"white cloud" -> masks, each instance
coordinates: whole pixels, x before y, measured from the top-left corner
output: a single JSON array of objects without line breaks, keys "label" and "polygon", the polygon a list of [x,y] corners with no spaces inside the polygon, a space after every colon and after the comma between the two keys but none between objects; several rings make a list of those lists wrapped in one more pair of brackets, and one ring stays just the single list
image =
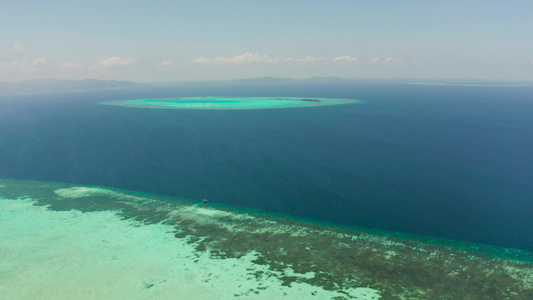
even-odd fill
[{"label": "white cloud", "polygon": [[299,59],[294,60],[297,62],[314,62],[324,60],[324,58],[320,57],[307,56],[307,57]]},{"label": "white cloud", "polygon": [[374,63],[378,63],[380,61],[380,57],[376,57],[374,58],[369,62]]},{"label": "white cloud", "polygon": [[162,61],[159,65],[158,63],[158,67],[166,67],[170,68],[175,66],[175,62],[171,60],[166,60],[168,61]]},{"label": "white cloud", "polygon": [[[302,63],[323,61],[327,59],[322,57],[318,57],[308,56],[300,59],[296,59],[289,57],[283,58],[271,58],[266,55],[260,55],[247,52],[243,54],[230,57],[216,57],[211,59],[204,57],[199,57],[195,59],[188,62],[188,63],[205,64],[240,64],[263,63],[269,63],[292,62],[297,62]],[[353,57],[348,57],[353,61],[357,60],[357,58]]]},{"label": "white cloud", "polygon": [[254,54],[249,52],[244,53],[244,54],[231,57],[221,57],[221,56],[211,59],[204,57],[200,57],[193,60],[189,61],[189,63],[203,64],[240,64],[263,63],[278,63],[283,62],[294,61],[294,59],[289,57],[284,59],[278,58],[270,58],[269,56],[265,55]]},{"label": "white cloud", "polygon": [[23,44],[19,43],[15,43],[14,45],[10,47],[7,51],[10,52],[21,52],[26,50],[28,48]]},{"label": "white cloud", "polygon": [[102,60],[99,62],[95,64],[101,66],[102,66],[107,68],[121,66],[127,66],[131,65],[135,63],[135,60],[132,58],[127,59],[119,57],[110,57],[110,58]]},{"label": "white cloud", "polygon": [[399,58],[389,57],[385,59],[384,63],[392,63],[401,64],[402,62],[402,58]]},{"label": "white cloud", "polygon": [[22,61],[16,61],[6,62],[0,61],[0,72],[22,72],[24,73],[36,71],[39,67],[44,65],[48,63],[47,62],[44,58],[37,58],[30,63],[24,60]]},{"label": "white cloud", "polygon": [[249,63],[256,63],[265,61],[269,58],[265,55],[261,56],[257,54],[253,54],[248,52],[242,55],[238,55],[233,57],[217,57],[214,59],[214,63],[232,63],[236,64]]},{"label": "white cloud", "polygon": [[278,63],[282,60],[280,58],[276,58],[274,59],[270,58],[266,60],[266,63]]},{"label": "white cloud", "polygon": [[204,57],[200,57],[188,62],[190,63],[209,64],[244,64],[264,62],[270,62],[268,63],[276,62],[276,59],[271,59],[266,55],[261,56],[257,54],[253,54],[248,52],[244,53],[244,54],[231,57],[216,57],[213,59],[209,59]]},{"label": "white cloud", "polygon": [[339,56],[334,58],[333,61],[334,62],[350,62],[348,63],[356,62],[358,61],[357,57],[352,57],[348,55],[344,56]]},{"label": "white cloud", "polygon": [[33,66],[43,65],[47,63],[47,61],[43,58],[38,58],[34,60],[31,64]]}]

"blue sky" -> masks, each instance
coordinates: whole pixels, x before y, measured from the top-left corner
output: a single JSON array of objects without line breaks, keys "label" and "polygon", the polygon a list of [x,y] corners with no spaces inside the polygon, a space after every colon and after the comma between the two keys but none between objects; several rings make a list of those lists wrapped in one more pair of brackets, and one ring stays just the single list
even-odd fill
[{"label": "blue sky", "polygon": [[15,81],[36,78],[78,79],[89,78],[131,80],[143,82],[227,79],[267,76],[301,78],[316,76],[339,76],[349,78],[407,78],[533,81],[533,1],[378,1],[151,1],[23,1],[0,0],[0,81]]}]

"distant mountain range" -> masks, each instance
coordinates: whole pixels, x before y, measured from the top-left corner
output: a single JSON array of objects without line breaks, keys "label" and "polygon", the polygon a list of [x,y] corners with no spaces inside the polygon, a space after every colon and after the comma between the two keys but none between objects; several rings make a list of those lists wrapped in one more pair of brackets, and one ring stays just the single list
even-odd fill
[{"label": "distant mountain range", "polygon": [[532,86],[532,82],[514,82],[500,81],[478,80],[438,79],[395,78],[389,78],[379,79],[375,78],[359,79],[348,79],[334,76],[326,77],[317,76],[301,79],[270,77],[266,77],[239,79],[227,80],[199,81],[166,83],[166,85],[247,85],[270,84],[305,84],[334,83],[355,82],[378,83],[390,83],[413,84],[440,85],[482,86]]},{"label": "distant mountain range", "polygon": [[0,94],[17,93],[47,92],[54,91],[81,90],[98,89],[121,88],[149,86],[148,85],[129,81],[105,80],[90,79],[78,80],[68,80],[46,79],[33,79],[17,82],[0,82]]},{"label": "distant mountain range", "polygon": [[348,79],[334,76],[326,77],[315,76],[310,78],[300,79],[272,77],[265,77],[227,80],[197,81],[167,82],[139,83],[128,81],[88,79],[80,80],[37,79],[16,82],[0,82],[0,94],[21,93],[31,93],[61,91],[78,90],[88,90],[118,88],[126,88],[152,86],[185,86],[208,85],[251,85],[274,84],[308,84],[354,82],[379,82],[436,85],[493,86],[532,86],[532,82],[500,82],[478,81],[439,80],[431,79],[422,80],[418,79]]},{"label": "distant mountain range", "polygon": [[123,88],[164,85],[170,86],[175,85],[244,85],[267,84],[315,83],[346,82],[351,80],[338,77],[320,77],[316,76],[311,78],[301,79],[266,77],[226,80],[206,81],[170,82],[145,84],[128,81],[89,79],[79,80],[38,79],[34,79],[17,82],[0,82],[0,94],[19,93],[30,93],[58,91],[81,90],[107,89],[112,88]]},{"label": "distant mountain range", "polygon": [[340,82],[346,82],[351,80],[333,76],[329,77],[320,77],[318,76],[302,79],[284,78],[264,76],[266,77],[252,78],[240,79],[226,80],[204,81],[197,81],[174,83],[182,85],[184,84],[189,85],[223,85],[227,84],[244,85],[267,84],[280,84],[303,83],[317,83]]}]

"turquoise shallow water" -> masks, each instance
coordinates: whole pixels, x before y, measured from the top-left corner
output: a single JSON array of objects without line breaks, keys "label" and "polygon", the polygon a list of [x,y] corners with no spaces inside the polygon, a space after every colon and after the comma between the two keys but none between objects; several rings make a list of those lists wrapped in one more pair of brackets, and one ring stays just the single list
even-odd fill
[{"label": "turquoise shallow water", "polygon": [[245,109],[260,109],[290,107],[307,107],[356,103],[359,102],[357,100],[345,99],[317,98],[281,97],[212,97],[194,97],[172,98],[139,99],[131,100],[107,101],[101,104],[122,106],[148,108],[181,109],[228,109],[232,110]]},{"label": "turquoise shallow water", "polygon": [[530,299],[533,294],[533,269],[531,265],[531,253],[508,253],[482,246],[478,248],[449,241],[431,242],[408,236],[322,225],[228,207],[216,208],[206,203],[101,187],[59,183],[0,180],[0,226],[5,229],[0,232],[0,287],[3,296],[9,298],[92,299],[96,298],[119,299],[129,298],[172,299],[179,295],[188,299],[307,299],[355,299],[364,300],[417,298],[430,299]]}]

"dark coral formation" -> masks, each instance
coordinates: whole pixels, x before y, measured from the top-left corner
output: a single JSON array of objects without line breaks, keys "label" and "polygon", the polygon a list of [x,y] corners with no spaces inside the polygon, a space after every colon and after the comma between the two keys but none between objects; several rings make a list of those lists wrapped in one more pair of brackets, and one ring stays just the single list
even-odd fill
[{"label": "dark coral formation", "polygon": [[[164,223],[174,227],[176,238],[185,239],[196,247],[199,253],[208,252],[214,259],[239,258],[251,251],[261,253],[253,263],[268,266],[268,272],[256,272],[249,275],[259,279],[275,275],[288,287],[294,282],[303,282],[347,295],[350,288],[367,286],[381,291],[382,299],[533,299],[533,253],[511,253],[506,257],[505,250],[488,247],[442,241],[434,242],[411,238],[404,238],[300,222],[285,218],[275,218],[261,214],[240,212],[218,208],[222,213],[213,216],[199,213],[203,208],[212,210],[209,205],[156,196],[135,194],[121,191],[113,196],[104,194],[81,198],[66,199],[55,194],[54,190],[71,186],[64,184],[50,184],[14,181],[4,182],[4,188],[0,189],[0,197],[15,198],[25,194],[37,200],[36,205],[45,205],[52,210],[79,210],[83,212],[110,210],[115,210],[125,219],[133,219],[143,224]],[[295,276],[312,272],[315,276]],[[286,272],[289,267],[293,270],[292,275]],[[250,293],[261,293],[259,288]]]}]

